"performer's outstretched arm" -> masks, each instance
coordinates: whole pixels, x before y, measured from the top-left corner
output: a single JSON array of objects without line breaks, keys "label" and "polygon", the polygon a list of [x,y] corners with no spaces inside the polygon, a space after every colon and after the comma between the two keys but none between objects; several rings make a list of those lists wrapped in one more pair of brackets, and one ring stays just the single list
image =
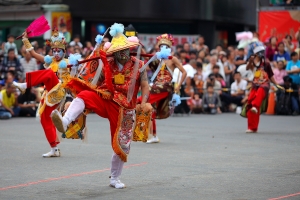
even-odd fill
[{"label": "performer's outstretched arm", "polygon": [[42,63],[44,63],[44,56],[41,55],[35,52],[34,49],[28,39],[27,33],[26,31],[21,35],[23,35],[22,38],[22,40],[24,44],[27,51],[30,52],[31,56],[35,58],[37,60]]},{"label": "performer's outstretched arm", "polygon": [[183,67],[182,66],[182,65],[176,57],[173,57],[172,60],[175,65],[180,71],[182,73],[181,80],[179,81],[177,86],[176,87],[175,89],[174,87],[175,93],[179,92],[180,89],[182,84],[186,78],[187,74],[187,73]]}]

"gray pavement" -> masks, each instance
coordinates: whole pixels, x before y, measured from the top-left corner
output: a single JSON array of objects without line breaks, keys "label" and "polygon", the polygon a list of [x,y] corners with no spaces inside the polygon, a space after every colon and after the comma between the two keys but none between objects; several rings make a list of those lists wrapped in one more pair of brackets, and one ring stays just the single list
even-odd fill
[{"label": "gray pavement", "polygon": [[158,121],[158,133],[161,143],[155,144],[133,143],[131,147],[131,153],[123,171],[121,180],[126,184],[127,189],[119,190],[109,187],[109,170],[112,151],[110,145],[109,123],[92,113],[88,118],[89,137],[87,145],[75,140],[65,140],[59,145],[62,153],[62,158],[44,158],[40,156],[50,150],[39,122],[32,118],[18,118],[0,122],[0,199],[128,199],[159,199],[250,200],[270,199],[290,195],[286,199],[300,199],[300,133],[299,129],[300,117],[272,116],[262,116],[258,134],[245,134],[246,120],[235,114],[207,115],[194,115],[187,117],[178,116]]}]

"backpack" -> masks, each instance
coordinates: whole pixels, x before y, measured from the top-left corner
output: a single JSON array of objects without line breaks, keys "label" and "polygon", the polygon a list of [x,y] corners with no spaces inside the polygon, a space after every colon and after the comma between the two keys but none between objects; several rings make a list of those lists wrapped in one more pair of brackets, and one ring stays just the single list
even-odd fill
[{"label": "backpack", "polygon": [[292,113],[291,96],[290,96],[291,94],[289,93],[287,94],[281,91],[277,91],[276,98],[277,102],[276,103],[275,111],[277,115],[291,115]]}]

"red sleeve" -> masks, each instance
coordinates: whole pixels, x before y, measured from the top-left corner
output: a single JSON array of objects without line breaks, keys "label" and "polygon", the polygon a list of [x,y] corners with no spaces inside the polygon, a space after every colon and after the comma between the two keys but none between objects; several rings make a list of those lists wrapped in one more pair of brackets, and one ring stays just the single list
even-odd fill
[{"label": "red sleeve", "polygon": [[269,79],[273,77],[274,74],[270,64],[269,63],[265,63],[265,65],[264,70],[265,70],[267,74]]}]

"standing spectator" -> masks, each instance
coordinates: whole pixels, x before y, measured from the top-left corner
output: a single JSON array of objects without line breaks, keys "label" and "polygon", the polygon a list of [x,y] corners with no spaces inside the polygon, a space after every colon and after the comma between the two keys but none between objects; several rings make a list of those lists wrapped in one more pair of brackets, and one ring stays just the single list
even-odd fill
[{"label": "standing spectator", "polygon": [[205,45],[205,41],[204,37],[200,35],[198,38],[198,42],[197,49],[198,52],[203,51],[207,54],[209,54],[209,49],[207,45]]},{"label": "standing spectator", "polygon": [[89,41],[88,41],[84,44],[86,44],[86,46],[83,50],[83,55],[86,57],[91,54],[94,48],[92,45],[93,44]]},{"label": "standing spectator", "polygon": [[83,48],[83,46],[81,42],[80,41],[80,36],[78,35],[74,35],[76,36],[72,39],[74,40],[70,42],[69,45],[72,46],[76,46],[77,45],[81,48]]},{"label": "standing spectator", "polygon": [[196,91],[195,93],[203,94],[203,83],[204,85],[202,70],[202,63],[198,62],[197,61],[197,65],[196,63],[197,67],[196,72],[194,76],[195,89]]},{"label": "standing spectator", "polygon": [[0,105],[1,103],[0,112],[0,118],[8,119],[12,117],[12,116],[15,117],[19,115],[20,109],[18,106],[18,101],[17,103],[15,89],[12,84],[8,84],[5,89],[0,92]]},{"label": "standing spectator", "polygon": [[32,92],[34,91],[35,93],[39,91],[32,88],[27,88],[24,94],[19,95],[18,100],[17,98],[18,104],[19,108],[20,106],[20,111],[19,116],[23,116],[34,117],[36,116],[37,104],[38,100],[36,95]]},{"label": "standing spectator", "polygon": [[209,62],[210,61],[206,59],[206,55],[205,50],[203,50],[199,52],[198,55],[197,61],[202,63],[203,64],[208,64]]},{"label": "standing spectator", "polygon": [[11,49],[13,49],[13,50],[16,56],[17,54],[18,56],[18,52],[16,44],[14,43],[14,39],[15,40],[13,35],[8,35],[7,40],[6,44],[5,42],[4,50],[5,54],[3,55],[8,56],[9,51],[8,53],[8,51]]},{"label": "standing spectator", "polygon": [[227,60],[224,64],[225,77],[226,85],[229,87],[233,81],[233,75],[236,69],[236,67],[234,63],[236,62],[234,62],[235,56],[235,52],[233,51],[229,51],[228,55],[227,56]]},{"label": "standing spectator", "polygon": [[238,54],[236,58],[235,57],[235,61],[234,63],[236,67],[236,70],[240,65],[245,64],[246,64],[247,57],[246,57],[244,48],[239,48],[238,50]]},{"label": "standing spectator", "polygon": [[281,41],[278,45],[277,49],[278,49],[277,53],[276,51],[273,58],[273,63],[276,68],[277,62],[278,61],[284,61],[285,65],[290,59],[290,55],[284,50],[284,43],[282,42]]},{"label": "standing spectator", "polygon": [[205,113],[213,114],[220,113],[221,113],[220,106],[221,106],[221,102],[219,96],[214,90],[214,88],[212,84],[208,84],[207,86],[207,90],[204,94],[202,100],[202,106]]},{"label": "standing spectator", "polygon": [[66,42],[69,43],[71,40],[71,36],[70,32],[68,32],[67,28],[65,23],[61,23],[60,26],[60,31],[64,36]]},{"label": "standing spectator", "polygon": [[187,42],[186,41],[183,45],[183,50],[184,50],[188,53],[189,53],[191,49],[190,48],[190,44]]},{"label": "standing spectator", "polygon": [[284,68],[285,65],[283,61],[279,61],[277,62],[277,66],[274,70],[273,68],[274,78],[278,84],[283,85],[284,81],[283,79],[286,75],[287,77],[287,73],[285,69]]},{"label": "standing spectator", "polygon": [[291,55],[291,59],[287,64],[286,70],[290,77],[292,78],[293,82],[294,83],[298,85],[300,84],[300,63],[298,54],[295,52],[294,51]]},{"label": "standing spectator", "polygon": [[285,39],[283,39],[283,40],[285,47],[284,49],[289,55],[294,51],[295,47],[293,43],[292,42],[292,36],[290,35],[286,35]]},{"label": "standing spectator", "polygon": [[10,70],[14,71],[18,80],[21,80],[22,77],[23,69],[14,51],[14,49],[9,49],[8,52],[8,56],[3,59],[1,66],[1,76],[5,75],[9,70]]},{"label": "standing spectator", "polygon": [[299,26],[297,33],[296,31],[295,37],[298,42],[298,46],[300,49],[300,28]]},{"label": "standing spectator", "polygon": [[189,61],[187,54],[187,53],[184,49],[180,51],[179,54],[179,59],[182,64],[183,65],[187,64]]},{"label": "standing spectator", "polygon": [[275,52],[278,51],[277,46],[277,39],[276,37],[272,37],[269,39],[269,43],[270,43],[266,49],[266,55],[267,61],[272,62],[274,57]]},{"label": "standing spectator", "polygon": [[20,60],[20,64],[22,65],[24,72],[24,77],[27,72],[30,72],[38,70],[38,67],[36,59],[32,57],[30,53],[26,51],[25,50],[25,54],[24,58],[21,58]]}]

